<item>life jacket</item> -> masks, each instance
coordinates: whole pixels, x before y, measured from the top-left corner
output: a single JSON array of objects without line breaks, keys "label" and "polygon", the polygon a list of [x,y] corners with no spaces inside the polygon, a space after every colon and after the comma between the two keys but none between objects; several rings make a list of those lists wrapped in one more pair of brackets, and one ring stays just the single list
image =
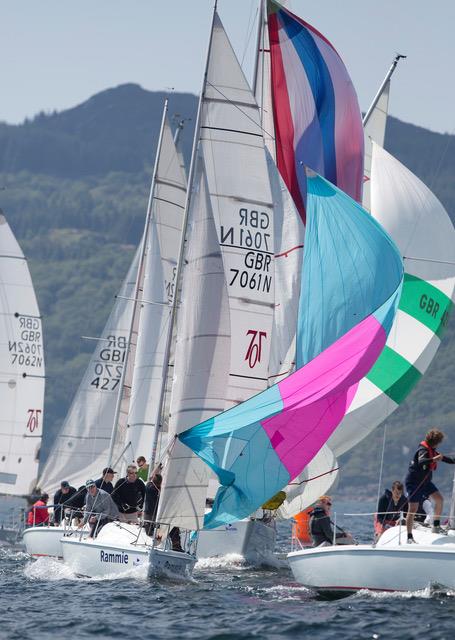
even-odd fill
[{"label": "life jacket", "polygon": [[[428,450],[428,454],[430,458],[433,458],[438,455],[438,452],[433,448],[424,440],[419,444],[424,447]],[[431,471],[435,471],[437,468],[437,462],[433,460],[429,462],[428,466]]]},{"label": "life jacket", "polygon": [[310,518],[313,511],[313,507],[309,507],[301,512],[294,516],[295,523],[293,526],[292,537],[307,545],[312,545],[312,539],[310,531]]}]

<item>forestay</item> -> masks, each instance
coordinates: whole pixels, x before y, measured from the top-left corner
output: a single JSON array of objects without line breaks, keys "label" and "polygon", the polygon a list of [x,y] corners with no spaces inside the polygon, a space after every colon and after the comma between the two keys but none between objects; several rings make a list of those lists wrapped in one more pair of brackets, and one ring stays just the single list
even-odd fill
[{"label": "forestay", "polygon": [[297,346],[298,363],[306,364],[289,377],[241,404],[180,434],[180,440],[198,454],[216,473],[222,486],[217,494],[212,512],[205,518],[205,526],[211,528],[247,516],[297,476],[314,457],[345,415],[361,378],[370,370],[383,348],[393,320],[402,284],[403,265],[396,247],[380,226],[357,204],[345,194],[320,177],[313,176],[308,179],[308,217],[299,316],[301,338]]},{"label": "forestay", "polygon": [[[77,487],[91,477],[99,477],[107,462],[109,447],[113,426],[116,402],[125,357],[132,312],[131,298],[133,298],[139,258],[139,249],[137,251],[108,320],[97,343],[86,371],[77,391],[65,420],[59,432],[39,478],[39,486],[49,492],[57,489],[61,481],[65,479]],[[119,440],[113,458],[120,456],[123,443]]]},{"label": "forestay", "polygon": [[45,376],[42,323],[32,282],[26,260],[4,216],[0,210],[0,416],[0,494],[23,495],[29,494],[35,485],[38,469],[38,457],[42,437]]},{"label": "forestay", "polygon": [[[215,15],[206,78],[202,95],[199,148],[193,200],[189,218],[188,251],[182,285],[182,308],[179,315],[175,361],[175,377],[171,407],[170,430],[177,434],[200,421],[242,401],[267,387],[274,300],[274,225],[272,199],[263,139],[259,121],[259,110],[219,18]],[[161,502],[160,520],[199,529],[205,503],[206,472],[186,447],[177,441],[171,455]],[[208,276],[213,273],[215,260],[218,280],[211,279],[215,290],[209,291],[207,285],[198,294],[205,268]],[[203,238],[209,244],[205,247],[200,244]],[[202,270],[195,278],[191,271]]]},{"label": "forestay", "polygon": [[408,395],[430,364],[438,348],[447,322],[454,297],[455,275],[455,233],[451,220],[441,203],[423,183],[396,159],[378,145],[373,144],[373,158],[371,180],[371,202],[373,215],[394,239],[403,257],[405,270],[403,288],[396,318],[383,353],[367,376],[360,385],[347,416],[328,443],[337,456],[350,449],[392,413]]}]

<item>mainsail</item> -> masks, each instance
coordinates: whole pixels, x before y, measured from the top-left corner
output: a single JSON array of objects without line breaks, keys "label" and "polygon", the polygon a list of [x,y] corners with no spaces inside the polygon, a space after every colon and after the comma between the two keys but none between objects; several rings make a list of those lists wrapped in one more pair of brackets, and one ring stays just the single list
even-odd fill
[{"label": "mainsail", "polygon": [[[201,98],[199,126],[196,130],[195,176],[189,187],[194,194],[189,212],[187,243],[178,321],[175,360],[175,376],[171,400],[170,433],[176,435],[191,426],[241,402],[267,387],[274,302],[274,225],[272,199],[265,151],[259,120],[259,110],[219,18],[215,12],[205,80]],[[209,469],[176,439],[165,475],[158,517],[159,521],[196,529],[202,526]]]},{"label": "mainsail", "polygon": [[42,325],[34,290],[26,260],[3,214],[0,209],[0,433],[0,493],[11,495],[28,495],[35,485],[38,469],[38,458],[42,435],[45,376]]},{"label": "mainsail", "polygon": [[453,225],[443,206],[430,190],[412,173],[379,145],[373,144],[373,156],[371,182],[371,201],[373,215],[394,239],[404,260],[404,283],[396,318],[383,353],[360,385],[347,416],[329,441],[329,445],[337,456],[350,449],[392,413],[407,396],[427,369],[439,346],[447,322],[454,298],[455,276],[455,233]]},{"label": "mainsail", "polygon": [[180,434],[179,439],[201,457],[216,473],[222,486],[217,494],[212,512],[206,516],[205,526],[211,528],[247,516],[298,475],[313,458],[344,417],[360,381],[370,370],[383,348],[394,317],[402,283],[403,265],[397,248],[380,226],[351,198],[319,176],[309,176],[307,191],[307,224],[300,311],[299,317],[302,327],[298,358],[304,365],[289,377],[243,403]]}]

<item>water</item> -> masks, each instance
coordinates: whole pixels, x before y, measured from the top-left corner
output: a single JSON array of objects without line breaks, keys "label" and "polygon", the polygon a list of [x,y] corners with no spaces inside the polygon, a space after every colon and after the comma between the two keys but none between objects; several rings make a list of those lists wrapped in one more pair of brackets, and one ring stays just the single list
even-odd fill
[{"label": "water", "polygon": [[[143,568],[136,569],[128,577],[94,580],[76,578],[63,563],[45,558],[31,560],[26,554],[2,547],[0,554],[0,638],[14,639],[81,638],[181,638],[216,639],[270,638],[353,639],[381,638],[403,640],[423,637],[427,640],[453,640],[455,625],[455,594],[435,594],[428,591],[400,594],[375,594],[363,592],[342,600],[327,602],[319,599],[294,581],[289,569],[257,570],[247,567],[234,557],[205,561],[196,567],[193,580],[188,583],[161,582],[157,584],[148,583]],[[344,518],[338,515],[338,521],[355,533],[360,541],[369,541],[371,528],[371,519]],[[338,513],[369,511],[372,505],[363,503],[337,503]],[[284,522],[279,528],[278,548],[283,552],[288,550],[289,526]]]}]

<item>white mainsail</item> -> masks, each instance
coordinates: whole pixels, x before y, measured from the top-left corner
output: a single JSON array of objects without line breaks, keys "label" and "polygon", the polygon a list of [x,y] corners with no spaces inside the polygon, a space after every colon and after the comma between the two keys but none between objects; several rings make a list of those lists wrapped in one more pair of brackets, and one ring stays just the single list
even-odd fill
[{"label": "white mainsail", "polygon": [[173,302],[177,259],[181,237],[183,214],[186,196],[186,178],[174,142],[167,116],[164,122],[161,146],[159,152],[153,197],[153,209],[147,241],[142,297],[138,330],[138,337],[126,436],[126,458],[133,463],[139,454],[148,458],[157,425],[157,414],[160,395],[162,390],[166,340],[170,321],[170,306]]},{"label": "white mainsail", "polygon": [[427,369],[439,346],[454,298],[455,278],[455,229],[442,204],[424,184],[402,164],[378,145],[374,144],[371,180],[371,196],[372,214],[391,236],[399,248],[404,259],[405,273],[404,284],[397,314],[384,350],[374,367],[361,383],[348,413],[328,442],[337,457],[352,448],[392,413],[406,397]]},{"label": "white mainsail", "polygon": [[0,209],[0,418],[0,493],[10,495],[28,495],[35,486],[38,469],[38,458],[42,435],[45,378],[42,323],[34,290],[26,260],[3,214]]},{"label": "white mainsail", "polygon": [[[171,405],[170,432],[175,434],[248,398],[267,386],[274,301],[274,226],[272,198],[258,108],[219,18],[215,13],[205,81],[201,98],[199,126],[196,130],[198,149],[196,177],[192,187],[196,195],[189,212],[188,250],[182,284],[182,301],[178,322],[174,385]],[[208,482],[207,467],[177,440],[171,453],[165,477],[158,516],[158,521],[195,529],[201,528]],[[212,292],[202,284],[205,279],[214,287]]]},{"label": "white mainsail", "polygon": [[88,478],[100,476],[102,469],[106,466],[121,375],[125,356],[132,311],[131,299],[133,295],[139,258],[139,250],[137,250],[108,320],[97,343],[93,354],[69,410],[40,475],[39,486],[49,492],[57,489],[63,479],[77,487],[83,484]]}]

